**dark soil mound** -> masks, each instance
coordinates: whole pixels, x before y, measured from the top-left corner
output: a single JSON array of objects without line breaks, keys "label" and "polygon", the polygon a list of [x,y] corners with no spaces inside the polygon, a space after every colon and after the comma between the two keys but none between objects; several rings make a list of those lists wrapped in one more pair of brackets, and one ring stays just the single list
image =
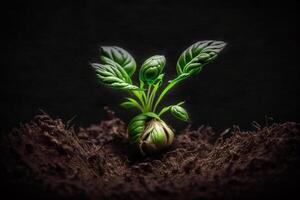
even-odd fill
[{"label": "dark soil mound", "polygon": [[290,122],[281,124],[275,124],[262,128],[256,124],[257,130],[250,132],[241,132],[238,127],[234,127],[217,137],[211,127],[202,126],[196,130],[185,130],[176,137],[173,146],[162,154],[148,157],[142,157],[132,154],[128,146],[125,125],[122,121],[111,114],[110,119],[102,122],[98,125],[92,125],[87,128],[81,128],[77,131],[59,119],[54,119],[43,113],[36,116],[33,121],[11,131],[8,137],[4,137],[1,147],[1,164],[2,190],[11,197],[25,197],[49,199],[57,198],[100,199],[203,199],[229,198],[284,197],[297,192],[299,181],[299,149],[300,139],[299,124]]}]

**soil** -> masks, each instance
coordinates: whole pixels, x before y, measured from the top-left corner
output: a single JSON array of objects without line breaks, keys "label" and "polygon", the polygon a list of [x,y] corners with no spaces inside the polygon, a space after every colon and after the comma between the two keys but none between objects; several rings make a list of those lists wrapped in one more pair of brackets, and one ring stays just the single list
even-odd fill
[{"label": "soil", "polygon": [[197,130],[192,130],[188,127],[180,133],[176,135],[174,143],[170,149],[159,154],[146,157],[142,157],[133,153],[127,143],[126,124],[114,115],[113,111],[107,110],[109,115],[108,120],[85,128],[75,129],[69,121],[65,123],[60,119],[54,119],[44,112],[34,117],[32,121],[12,130],[9,134],[3,134],[1,149],[1,163],[2,191],[11,198],[18,197],[36,199],[141,199],[223,199],[277,197],[286,198],[298,194],[300,158],[300,127],[298,123],[290,122],[270,125],[263,127],[254,122],[255,131],[242,131],[236,126],[228,129],[221,133],[215,133],[211,127],[201,125]]}]

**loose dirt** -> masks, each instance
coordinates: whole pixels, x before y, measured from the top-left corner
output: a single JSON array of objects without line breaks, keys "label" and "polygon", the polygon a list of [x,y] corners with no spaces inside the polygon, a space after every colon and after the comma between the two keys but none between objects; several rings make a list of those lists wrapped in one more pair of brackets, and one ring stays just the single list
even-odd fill
[{"label": "loose dirt", "polygon": [[113,112],[108,110],[109,115],[108,120],[85,128],[74,129],[69,122],[64,123],[61,119],[54,119],[43,112],[35,117],[32,121],[12,130],[9,134],[3,134],[1,145],[1,172],[2,192],[11,197],[29,197],[34,199],[144,199],[223,199],[277,197],[285,198],[297,194],[299,182],[300,153],[300,127],[298,123],[290,122],[262,127],[255,122],[255,131],[241,131],[236,125],[222,133],[215,133],[211,127],[201,126],[196,130],[191,130],[187,128],[177,135],[171,148],[161,154],[144,157],[139,156],[133,153],[127,143],[126,126],[122,120],[116,117]]}]

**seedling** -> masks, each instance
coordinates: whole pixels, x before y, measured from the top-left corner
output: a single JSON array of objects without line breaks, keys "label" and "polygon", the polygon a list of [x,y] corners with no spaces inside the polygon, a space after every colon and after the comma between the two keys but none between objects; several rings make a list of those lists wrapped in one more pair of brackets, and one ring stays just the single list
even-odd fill
[{"label": "seedling", "polygon": [[105,47],[101,47],[100,56],[100,63],[93,63],[91,64],[95,71],[99,82],[111,88],[115,89],[124,90],[131,95],[120,105],[127,109],[133,108],[137,109],[141,112],[132,119],[128,125],[127,130],[129,142],[138,148],[142,155],[150,154],[167,148],[172,144],[174,136],[174,132],[161,118],[166,112],[170,112],[175,118],[184,121],[189,121],[189,116],[186,110],[182,107],[184,100],[175,105],[171,105],[160,107],[161,102],[170,89],[182,81],[190,77],[197,75],[203,68],[207,64],[216,59],[220,51],[225,47],[226,43],[219,41],[208,40],[195,43],[186,49],[179,58],[176,66],[177,76],[173,79],[169,81],[163,89],[159,90],[163,85],[164,74],[163,72],[166,62],[165,56],[160,55],[156,55],[149,58],[143,63],[139,71],[139,85],[133,84],[132,77],[136,69],[136,63],[134,59],[128,52],[121,48],[115,46]]}]

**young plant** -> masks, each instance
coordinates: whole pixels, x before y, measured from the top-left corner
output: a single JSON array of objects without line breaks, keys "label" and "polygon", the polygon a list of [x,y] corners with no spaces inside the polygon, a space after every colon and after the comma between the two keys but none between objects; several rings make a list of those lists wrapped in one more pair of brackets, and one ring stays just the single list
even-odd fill
[{"label": "young plant", "polygon": [[189,116],[186,110],[182,107],[183,101],[175,105],[171,105],[160,107],[161,102],[170,89],[182,81],[190,77],[197,75],[203,68],[207,64],[216,59],[221,50],[225,47],[226,43],[219,41],[208,40],[206,41],[200,41],[192,45],[185,50],[178,59],[176,67],[177,75],[174,79],[168,81],[167,85],[161,90],[164,77],[163,70],[167,61],[163,55],[156,55],[149,58],[143,63],[139,71],[139,85],[133,84],[131,78],[136,70],[136,63],[134,59],[128,52],[121,48],[116,46],[106,47],[101,47],[100,56],[100,63],[93,63],[91,64],[95,71],[99,82],[112,88],[126,91],[131,95],[120,105],[126,109],[133,108],[137,109],[141,112],[132,119],[128,125],[127,131],[130,143],[136,146],[142,155],[150,154],[167,148],[172,144],[174,136],[172,129],[161,119],[162,115],[169,111],[177,120],[188,121]]}]

